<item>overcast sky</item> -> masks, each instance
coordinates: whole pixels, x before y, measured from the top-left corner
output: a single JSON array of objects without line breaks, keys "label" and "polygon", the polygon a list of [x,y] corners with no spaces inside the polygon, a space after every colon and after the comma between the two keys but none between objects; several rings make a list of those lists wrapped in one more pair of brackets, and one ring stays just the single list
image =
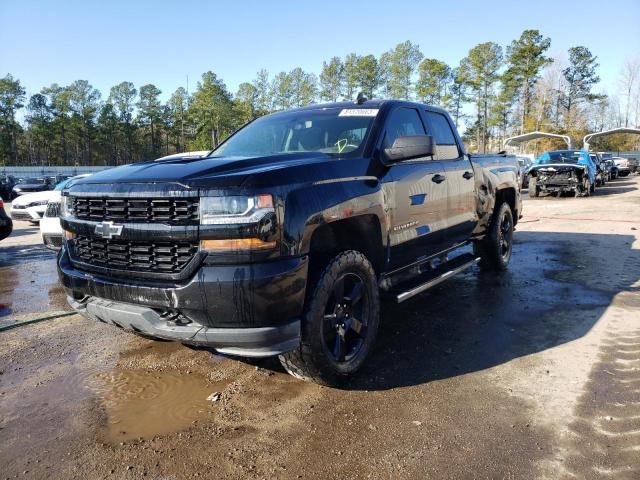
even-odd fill
[{"label": "overcast sky", "polygon": [[51,83],[68,84],[77,79],[87,79],[106,96],[110,87],[124,80],[131,81],[137,86],[152,82],[161,89],[165,99],[179,86],[186,86],[188,75],[191,92],[203,71],[211,70],[221,77],[234,94],[239,82],[253,80],[257,71],[264,67],[272,74],[299,66],[308,71],[319,73],[323,60],[352,52],[378,55],[404,40],[417,43],[425,56],[441,59],[454,66],[477,43],[493,41],[505,46],[525,29],[536,28],[553,40],[549,55],[563,55],[572,46],[585,45],[599,58],[602,82],[598,89],[616,94],[618,73],[625,59],[640,54],[640,0],[515,2],[511,1],[429,1],[357,2],[325,0],[317,2],[299,1],[239,1],[229,2],[203,1],[61,1],[0,0],[0,76],[10,73],[20,80],[31,95]]}]

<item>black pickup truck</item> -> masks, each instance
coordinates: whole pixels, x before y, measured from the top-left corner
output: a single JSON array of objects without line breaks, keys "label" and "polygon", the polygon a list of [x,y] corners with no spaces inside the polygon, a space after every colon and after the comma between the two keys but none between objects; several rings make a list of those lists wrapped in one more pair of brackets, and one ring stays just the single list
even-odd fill
[{"label": "black pickup truck", "polygon": [[440,109],[405,101],[360,101],[318,105],[267,115],[244,126],[205,158],[174,158],[119,167],[72,182],[63,192],[61,219],[66,241],[58,257],[59,275],[73,307],[86,316],[145,336],[207,346],[223,353],[251,357],[278,356],[292,375],[331,385],[356,372],[373,349],[379,324],[381,295],[401,302],[478,263],[484,269],[505,270],[511,256],[513,231],[522,209],[516,158],[503,155],[468,155],[448,114]]}]

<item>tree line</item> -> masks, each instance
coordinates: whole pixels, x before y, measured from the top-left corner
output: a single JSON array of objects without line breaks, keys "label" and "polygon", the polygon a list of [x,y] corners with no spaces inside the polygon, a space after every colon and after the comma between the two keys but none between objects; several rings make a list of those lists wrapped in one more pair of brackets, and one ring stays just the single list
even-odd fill
[{"label": "tree line", "polygon": [[[114,85],[105,96],[86,80],[78,80],[67,86],[53,84],[26,98],[24,86],[10,74],[0,79],[0,159],[7,165],[118,165],[185,151],[212,149],[243,124],[267,113],[314,103],[353,100],[360,91],[370,98],[394,98],[415,100],[447,109],[458,126],[464,126],[464,140],[471,151],[499,150],[504,139],[514,134],[537,130],[568,134],[578,139],[588,132],[619,126],[632,126],[640,124],[640,61],[628,60],[620,73],[620,96],[609,96],[594,90],[599,82],[597,58],[584,46],[570,47],[565,60],[548,57],[551,41],[537,30],[527,30],[505,47],[493,42],[479,43],[456,65],[452,66],[436,58],[426,58],[415,43],[405,41],[379,56],[351,53],[343,58],[337,56],[323,62],[319,74],[297,68],[272,75],[263,68],[252,81],[241,83],[234,95],[213,71],[204,72],[193,93],[179,86],[165,102],[161,101],[161,90],[151,83],[138,87],[127,81]],[[605,138],[598,147],[609,150],[638,149],[637,138],[622,135]],[[536,148],[547,148],[544,141]]]}]

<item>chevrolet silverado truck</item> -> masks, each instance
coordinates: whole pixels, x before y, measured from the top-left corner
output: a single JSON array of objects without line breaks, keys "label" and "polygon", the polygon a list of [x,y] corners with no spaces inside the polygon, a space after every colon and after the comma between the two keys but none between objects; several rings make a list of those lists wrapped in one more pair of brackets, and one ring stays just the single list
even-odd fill
[{"label": "chevrolet silverado truck", "polygon": [[62,192],[61,221],[66,237],[58,258],[59,276],[72,307],[87,317],[145,336],[209,347],[225,354],[249,357],[279,356],[283,366],[296,377],[336,385],[359,370],[374,347],[380,320],[380,300],[383,295],[400,303],[476,264],[485,269],[504,270],[511,258],[513,231],[522,209],[516,158],[503,155],[468,155],[449,115],[441,109],[404,101],[371,101],[361,98],[356,102],[315,105],[260,117],[239,130],[204,158],[174,158],[122,166],[74,181]]}]

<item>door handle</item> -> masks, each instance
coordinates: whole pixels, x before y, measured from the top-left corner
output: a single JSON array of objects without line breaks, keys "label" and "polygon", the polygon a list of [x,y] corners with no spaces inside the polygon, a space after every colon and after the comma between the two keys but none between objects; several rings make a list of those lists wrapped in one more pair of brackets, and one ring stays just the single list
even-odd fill
[{"label": "door handle", "polygon": [[470,179],[475,175],[472,172],[466,171],[462,176],[466,179]]},{"label": "door handle", "polygon": [[440,174],[437,174],[432,177],[432,181],[438,184],[439,184],[446,180],[446,178],[445,176]]}]

